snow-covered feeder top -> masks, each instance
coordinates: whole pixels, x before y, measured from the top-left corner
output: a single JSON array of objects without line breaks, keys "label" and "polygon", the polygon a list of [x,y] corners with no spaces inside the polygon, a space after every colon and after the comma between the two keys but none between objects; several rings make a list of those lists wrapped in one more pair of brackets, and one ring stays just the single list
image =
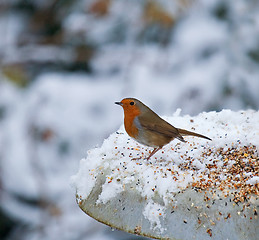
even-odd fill
[{"label": "snow-covered feeder top", "polygon": [[213,141],[189,136],[184,137],[187,142],[185,143],[175,140],[165,146],[147,161],[146,158],[153,149],[139,144],[128,136],[123,127],[106,139],[101,147],[90,150],[86,159],[82,159],[78,173],[72,177],[72,184],[76,191],[77,201],[82,210],[94,218],[111,226],[128,232],[156,238],[175,239],[256,239],[259,235],[258,207],[259,203],[259,112],[253,111],[243,111],[235,112],[228,110],[217,112],[203,113],[195,117],[187,116],[180,116],[180,110],[177,110],[173,117],[165,117],[163,118],[177,128],[182,128],[209,136]]}]

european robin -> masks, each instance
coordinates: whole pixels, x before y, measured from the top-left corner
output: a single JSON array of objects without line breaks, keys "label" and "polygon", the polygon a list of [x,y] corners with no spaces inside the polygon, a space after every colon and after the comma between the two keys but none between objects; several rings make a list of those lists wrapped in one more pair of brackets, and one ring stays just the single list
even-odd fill
[{"label": "european robin", "polygon": [[181,141],[185,143],[183,136],[189,136],[187,135],[208,139],[206,140],[211,140],[211,139],[203,135],[182,129],[176,128],[160,117],[153,111],[148,107],[140,101],[134,98],[126,98],[119,102],[114,103],[123,107],[124,113],[124,126],[127,133],[131,137],[141,144],[155,148],[148,157],[147,160],[152,156],[165,145],[172,141],[172,140],[176,138]]}]

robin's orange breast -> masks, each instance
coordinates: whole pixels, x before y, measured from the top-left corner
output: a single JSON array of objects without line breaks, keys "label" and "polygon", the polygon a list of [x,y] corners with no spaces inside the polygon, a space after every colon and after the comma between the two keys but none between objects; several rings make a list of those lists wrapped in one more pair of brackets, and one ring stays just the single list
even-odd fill
[{"label": "robin's orange breast", "polygon": [[125,129],[129,136],[135,139],[137,139],[138,135],[138,128],[133,124],[134,118],[133,118],[128,117],[124,119],[124,123]]},{"label": "robin's orange breast", "polygon": [[138,135],[138,127],[135,125],[134,120],[140,113],[140,110],[136,108],[134,108],[130,110],[126,109],[124,109],[124,123],[125,129],[129,136],[131,136],[133,138],[137,139]]}]

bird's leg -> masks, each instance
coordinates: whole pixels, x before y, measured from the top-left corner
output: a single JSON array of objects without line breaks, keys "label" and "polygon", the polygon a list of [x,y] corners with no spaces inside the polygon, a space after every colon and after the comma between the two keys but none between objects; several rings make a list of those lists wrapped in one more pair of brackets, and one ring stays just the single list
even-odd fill
[{"label": "bird's leg", "polygon": [[163,147],[156,147],[158,148],[154,148],[154,149],[148,157],[147,159],[148,161],[151,157],[152,156],[159,150]]}]

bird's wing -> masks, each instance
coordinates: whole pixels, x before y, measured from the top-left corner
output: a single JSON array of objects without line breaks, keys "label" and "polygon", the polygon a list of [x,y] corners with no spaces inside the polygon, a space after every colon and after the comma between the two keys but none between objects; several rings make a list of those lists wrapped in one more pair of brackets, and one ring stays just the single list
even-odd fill
[{"label": "bird's wing", "polygon": [[168,137],[175,138],[179,139],[181,141],[186,142],[180,134],[177,128],[174,127],[170,124],[161,118],[156,114],[152,117],[149,116],[147,117],[144,116],[146,115],[138,116],[138,121],[141,126],[142,127],[148,130],[156,133],[161,134]]}]

